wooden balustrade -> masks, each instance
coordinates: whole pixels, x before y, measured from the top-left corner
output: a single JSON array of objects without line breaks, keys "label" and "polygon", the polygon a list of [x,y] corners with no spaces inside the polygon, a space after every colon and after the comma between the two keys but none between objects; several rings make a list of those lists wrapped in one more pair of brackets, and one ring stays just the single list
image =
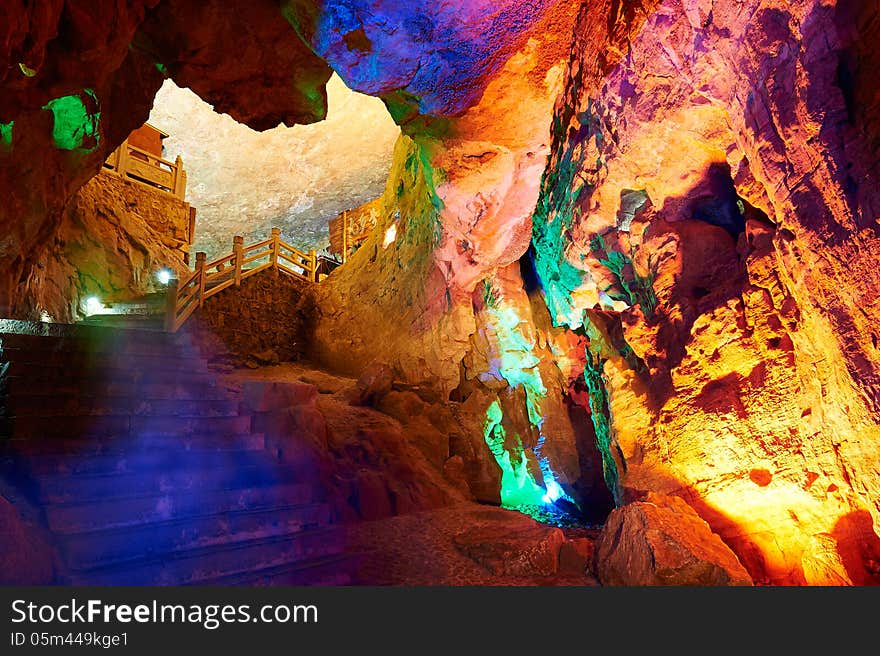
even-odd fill
[{"label": "wooden balustrade", "polygon": [[240,286],[242,280],[268,269],[283,273],[306,282],[318,282],[318,258],[314,250],[304,253],[282,240],[279,229],[273,228],[268,239],[246,246],[242,236],[234,236],[232,253],[208,263],[204,252],[196,253],[195,271],[183,281],[172,279],[168,285],[166,305],[165,328],[167,332],[176,332],[197,309],[203,305],[206,299],[232,286]]},{"label": "wooden balustrade", "polygon": [[119,175],[167,192],[181,199],[185,197],[187,178],[180,155],[176,159],[174,163],[132,145],[126,139],[108,158],[104,163],[105,168],[116,171]]}]

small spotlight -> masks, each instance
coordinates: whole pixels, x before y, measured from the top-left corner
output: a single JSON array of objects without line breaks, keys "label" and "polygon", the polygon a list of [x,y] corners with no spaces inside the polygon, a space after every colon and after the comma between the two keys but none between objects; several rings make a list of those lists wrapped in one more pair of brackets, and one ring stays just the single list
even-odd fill
[{"label": "small spotlight", "polygon": [[158,271],[156,275],[157,279],[161,284],[166,285],[169,283],[172,277],[172,271],[166,268],[163,268]]},{"label": "small spotlight", "polygon": [[393,243],[395,242],[397,235],[397,231],[398,225],[395,221],[387,230],[385,234],[383,244],[383,248],[386,249]]},{"label": "small spotlight", "polygon": [[40,313],[40,321],[43,323],[54,323],[54,320],[47,310],[43,309]]},{"label": "small spotlight", "polygon": [[102,311],[104,307],[100,300],[96,296],[91,296],[86,299],[85,304],[86,315],[89,316],[96,314]]}]

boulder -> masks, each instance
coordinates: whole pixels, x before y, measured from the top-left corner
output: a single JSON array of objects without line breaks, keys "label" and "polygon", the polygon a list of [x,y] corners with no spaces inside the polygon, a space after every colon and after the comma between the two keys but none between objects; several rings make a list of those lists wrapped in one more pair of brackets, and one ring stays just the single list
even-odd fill
[{"label": "boulder", "polygon": [[394,372],[388,365],[381,363],[372,363],[363,373],[358,380],[352,401],[352,405],[374,405],[392,390],[392,386],[394,382]]},{"label": "boulder", "polygon": [[666,586],[753,585],[752,579],[735,555],[685,501],[677,497],[649,493],[643,501],[637,501],[616,509],[610,515],[596,542],[594,559],[597,576],[604,585],[637,586]]},{"label": "boulder", "polygon": [[585,574],[591,569],[594,552],[594,540],[585,537],[567,539],[560,548],[559,555],[559,572]]}]

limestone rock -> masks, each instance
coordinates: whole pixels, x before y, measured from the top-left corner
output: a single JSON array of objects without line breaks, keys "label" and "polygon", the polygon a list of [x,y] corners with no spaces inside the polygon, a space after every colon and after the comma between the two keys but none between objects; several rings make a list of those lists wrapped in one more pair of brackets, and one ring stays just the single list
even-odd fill
[{"label": "limestone rock", "polygon": [[351,402],[356,405],[369,405],[378,403],[383,397],[391,391],[394,380],[394,372],[389,366],[383,363],[374,363],[366,369],[357,382],[355,395]]},{"label": "limestone rock", "polygon": [[634,502],[612,511],[595,544],[595,563],[597,575],[603,584],[628,586],[705,585],[752,585],[751,578],[734,554],[696,513],[680,498],[650,493],[644,501]]},{"label": "limestone rock", "polygon": [[522,515],[513,527],[508,523],[501,523],[502,511],[487,510],[476,514],[475,525],[454,536],[454,543],[457,549],[495,574],[515,576],[547,576],[557,573],[559,566],[559,552],[565,540],[562,530],[540,524],[528,517]]},{"label": "limestone rock", "polygon": [[149,121],[170,134],[164,141],[167,152],[181,155],[188,173],[187,200],[199,210],[193,250],[207,252],[209,261],[231,252],[233,235],[243,235],[247,245],[264,239],[273,227],[280,228],[284,241],[307,253],[311,248],[320,251],[327,243],[327,221],[341,211],[356,207],[383,194],[394,146],[400,131],[380,100],[350,91],[336,75],[327,84],[328,118],[313,125],[280,126],[258,133],[228,115],[218,113],[190,89],[180,88],[167,79],[155,98]]},{"label": "limestone rock", "polygon": [[94,296],[106,305],[151,294],[162,294],[165,288],[156,277],[159,270],[169,269],[178,279],[188,275],[189,270],[184,261],[188,251],[188,243],[183,243],[181,248],[166,245],[164,239],[172,230],[189,225],[189,205],[176,197],[108,172],[102,172],[82,187],[66,210],[56,235],[40,249],[40,263],[19,290],[19,305],[31,308],[31,317],[37,319],[44,310],[54,321],[69,322],[84,318],[86,298]]},{"label": "limestone rock", "polygon": [[584,574],[592,570],[594,550],[594,540],[587,537],[580,537],[576,538],[569,538],[561,545],[559,553],[559,571]]},{"label": "limestone rock", "polygon": [[302,382],[291,382],[287,383],[267,381],[247,381],[242,385],[243,403],[248,410],[255,412],[264,412],[287,409],[291,407],[305,405],[313,406],[319,392],[314,385]]}]

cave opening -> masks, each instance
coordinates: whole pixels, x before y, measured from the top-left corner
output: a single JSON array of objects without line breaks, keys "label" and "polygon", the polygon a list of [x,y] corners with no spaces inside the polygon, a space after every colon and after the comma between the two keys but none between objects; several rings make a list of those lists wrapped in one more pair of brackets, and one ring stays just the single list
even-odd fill
[{"label": "cave opening", "polygon": [[[351,91],[337,74],[327,82],[327,117],[311,125],[279,126],[259,133],[224,114],[218,114],[192,91],[178,87],[168,78],[156,95],[148,121],[169,134],[162,144],[167,153],[182,157],[188,174],[186,201],[198,210],[198,217],[191,252],[205,251],[209,261],[230,251],[233,235],[241,235],[248,244],[268,237],[273,226],[281,229],[282,237],[302,251],[316,250],[332,257],[342,257],[340,252],[331,253],[328,229],[331,219],[380,197],[384,189],[391,165],[394,144],[400,133],[381,100]],[[361,235],[348,247],[355,248]]]}]

